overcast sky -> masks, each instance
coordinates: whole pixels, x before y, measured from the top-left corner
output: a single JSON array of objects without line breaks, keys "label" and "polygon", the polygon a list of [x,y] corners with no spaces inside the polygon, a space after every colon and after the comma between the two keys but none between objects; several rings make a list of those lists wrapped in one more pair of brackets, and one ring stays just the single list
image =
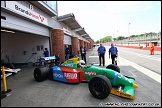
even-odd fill
[{"label": "overcast sky", "polygon": [[161,1],[57,1],[58,5],[58,16],[64,15],[66,14],[73,13],[78,22],[85,30],[94,41],[96,41],[106,36],[113,36],[113,38],[115,38],[119,36],[124,36],[126,37],[132,35],[138,35],[151,32],[157,32],[161,31]]}]

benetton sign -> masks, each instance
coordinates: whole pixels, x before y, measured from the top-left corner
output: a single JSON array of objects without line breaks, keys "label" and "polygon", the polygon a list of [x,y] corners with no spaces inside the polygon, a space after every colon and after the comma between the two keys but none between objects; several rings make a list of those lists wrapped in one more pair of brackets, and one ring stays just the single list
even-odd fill
[{"label": "benetton sign", "polygon": [[46,25],[48,25],[47,20],[48,19],[43,16],[37,13],[26,7],[22,5],[17,2],[13,1],[6,1],[6,7],[11,9],[28,17],[28,18],[32,18],[30,19],[37,21]]},{"label": "benetton sign", "polygon": [[72,35],[70,31],[64,28],[63,29],[64,33],[69,34],[67,35]]}]

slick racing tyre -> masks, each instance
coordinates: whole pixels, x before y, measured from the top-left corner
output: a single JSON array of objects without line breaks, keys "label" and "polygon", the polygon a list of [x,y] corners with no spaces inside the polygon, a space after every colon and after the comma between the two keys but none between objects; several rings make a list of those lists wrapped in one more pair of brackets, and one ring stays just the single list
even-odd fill
[{"label": "slick racing tyre", "polygon": [[120,73],[120,69],[117,65],[113,64],[111,64],[107,66],[106,69],[111,69],[118,72],[119,73]]},{"label": "slick racing tyre", "polygon": [[35,68],[34,71],[34,77],[36,81],[41,82],[39,81],[43,81],[47,79],[48,79],[49,75],[49,68],[45,67],[37,67],[39,68]]},{"label": "slick racing tyre", "polygon": [[111,91],[112,87],[110,80],[106,77],[102,75],[98,75],[94,77],[88,82],[88,84],[90,93],[96,98],[99,99],[104,99],[108,97]]}]

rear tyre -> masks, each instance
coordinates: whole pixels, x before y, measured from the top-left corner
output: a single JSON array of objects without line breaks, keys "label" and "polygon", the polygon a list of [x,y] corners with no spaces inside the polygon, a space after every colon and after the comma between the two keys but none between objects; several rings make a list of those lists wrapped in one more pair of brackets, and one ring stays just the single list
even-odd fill
[{"label": "rear tyre", "polygon": [[88,86],[89,84],[89,90],[94,97],[98,99],[104,99],[108,97],[111,91],[112,87],[110,80],[105,76],[101,75],[98,75],[94,77],[89,81]]},{"label": "rear tyre", "polygon": [[39,68],[35,68],[34,71],[34,77],[36,81],[40,82],[45,80],[48,79],[49,75],[49,68],[45,67],[37,67]]},{"label": "rear tyre", "polygon": [[111,64],[107,66],[106,69],[111,69],[118,72],[119,73],[120,73],[120,69],[117,65],[113,64]]}]

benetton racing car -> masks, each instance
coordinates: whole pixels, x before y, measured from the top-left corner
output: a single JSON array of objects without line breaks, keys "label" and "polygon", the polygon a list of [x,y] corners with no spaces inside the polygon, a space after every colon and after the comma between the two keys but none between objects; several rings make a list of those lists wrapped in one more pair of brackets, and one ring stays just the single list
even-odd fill
[{"label": "benetton racing car", "polygon": [[[39,82],[47,79],[56,80],[61,82],[72,83],[88,82],[88,85],[90,93],[96,98],[99,99],[104,99],[108,97],[110,93],[118,96],[131,99],[135,99],[135,97],[134,88],[138,88],[138,86],[135,82],[135,79],[131,77],[125,76],[120,73],[120,70],[118,66],[116,65],[111,64],[106,67],[107,68],[102,68],[95,66],[92,63],[90,66],[80,67],[79,64],[79,57],[74,57],[58,65],[54,66],[55,63],[53,62],[50,63],[53,65],[41,67],[36,67],[34,70],[34,76],[35,80]],[[55,61],[56,59],[55,55],[50,57],[43,57],[44,61]]]}]

